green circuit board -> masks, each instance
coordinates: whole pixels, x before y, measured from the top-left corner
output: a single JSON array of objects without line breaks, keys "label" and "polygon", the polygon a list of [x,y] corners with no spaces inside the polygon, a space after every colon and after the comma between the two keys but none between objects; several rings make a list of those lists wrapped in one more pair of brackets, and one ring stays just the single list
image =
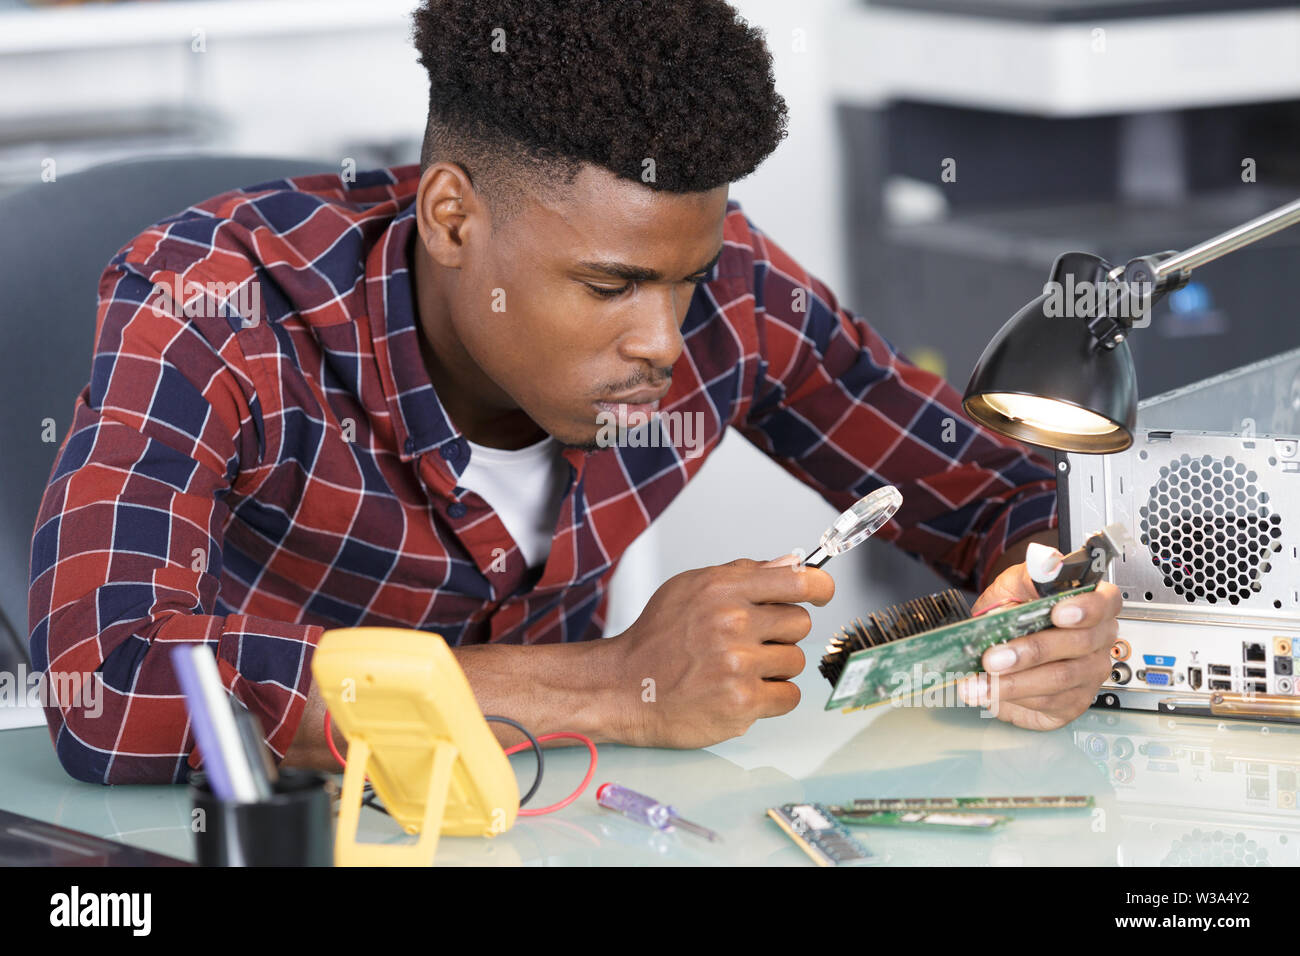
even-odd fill
[{"label": "green circuit board", "polygon": [[847,805],[829,805],[828,810],[839,819],[851,818],[856,815],[886,812],[927,811],[1030,810],[1089,809],[1094,806],[1094,798],[1090,795],[1067,796],[939,797],[904,798],[857,798]]},{"label": "green circuit board", "polygon": [[[918,633],[854,651],[835,663],[833,690],[824,709],[852,710],[891,703],[897,706],[912,704],[981,670],[981,656],[989,647],[1051,626],[1050,609],[1059,602],[1096,589],[1093,583],[1057,594],[956,621]],[[933,605],[933,596],[907,603],[923,607],[926,601]],[[961,612],[947,608],[949,616]]]},{"label": "green circuit board", "polygon": [[898,812],[880,811],[871,813],[863,813],[847,816],[836,816],[841,823],[859,826],[886,827],[986,832],[1002,828],[1010,820],[1008,816],[983,813],[938,811],[908,811]]}]

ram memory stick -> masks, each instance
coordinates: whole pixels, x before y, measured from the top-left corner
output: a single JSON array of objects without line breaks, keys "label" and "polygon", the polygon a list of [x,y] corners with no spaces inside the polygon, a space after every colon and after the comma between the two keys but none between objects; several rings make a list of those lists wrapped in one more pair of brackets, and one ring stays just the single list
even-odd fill
[{"label": "ram memory stick", "polygon": [[854,799],[851,805],[843,806],[833,805],[828,808],[837,818],[860,813],[910,810],[933,811],[1022,810],[1031,809],[1073,809],[1092,808],[1095,799],[1089,795],[1075,795],[1065,796],[1049,795],[1041,796],[887,798]]},{"label": "ram memory stick", "polygon": [[854,865],[881,862],[879,858],[860,842],[821,804],[788,804],[767,809],[767,814],[802,850],[820,866]]},{"label": "ram memory stick", "polygon": [[1011,819],[1005,816],[986,813],[939,811],[903,811],[835,812],[836,808],[829,808],[840,822],[851,825],[862,826],[933,829],[957,829],[971,831],[993,831],[1003,826]]}]

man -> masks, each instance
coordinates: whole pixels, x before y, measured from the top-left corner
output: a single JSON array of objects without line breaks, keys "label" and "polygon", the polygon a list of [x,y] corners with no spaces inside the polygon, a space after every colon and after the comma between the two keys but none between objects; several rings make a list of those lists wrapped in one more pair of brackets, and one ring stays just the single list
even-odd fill
[{"label": "man", "polygon": [[[574,729],[602,741],[666,747],[704,747],[795,707],[810,618],[802,603],[825,604],[834,588],[826,572],[744,559],[667,580],[626,633],[601,642],[606,586],[621,553],[667,505],[732,426],[840,508],[884,483],[901,488],[904,506],[879,534],[980,595],[979,605],[1033,596],[1020,559],[1029,540],[1055,541],[1054,476],[1041,458],[966,421],[953,388],[907,361],[728,203],[728,184],[750,173],[784,137],[786,116],[762,38],[720,0],[643,4],[583,0],[543,6],[498,0],[432,0],[416,14],[415,41],[431,80],[430,108],[421,166],[274,183],[217,197],[145,231],[112,260],[101,281],[94,369],[46,491],[33,542],[30,622],[33,660],[48,671],[99,672],[105,685],[101,718],[64,705],[47,711],[60,762],[78,779],[111,783],[182,780],[199,762],[167,651],[179,641],[210,644],[227,687],[259,717],[272,750],[289,764],[331,767],[309,661],[325,628],[366,624],[435,630],[451,643],[484,712],[511,716],[537,733]],[[1119,595],[1104,586],[1074,603],[1077,618],[988,654],[1000,717],[1031,729],[1055,728],[1084,711],[1108,671]],[[698,425],[692,448],[606,427],[652,414]],[[640,699],[645,678],[656,681],[653,707]],[[972,700],[989,703],[989,689],[971,686]]]}]

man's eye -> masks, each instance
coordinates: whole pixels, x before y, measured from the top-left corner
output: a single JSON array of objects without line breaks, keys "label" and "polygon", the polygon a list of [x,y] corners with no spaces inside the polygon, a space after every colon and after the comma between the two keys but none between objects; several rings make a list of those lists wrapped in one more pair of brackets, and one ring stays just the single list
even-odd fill
[{"label": "man's eye", "polygon": [[702,285],[717,280],[719,276],[720,268],[720,262],[710,267],[707,271],[702,274],[692,277],[688,280],[696,285]]},{"label": "man's eye", "polygon": [[610,289],[612,288],[598,286],[588,283],[584,283],[592,292],[604,298],[613,298],[623,294],[630,288],[630,284],[621,287]]}]

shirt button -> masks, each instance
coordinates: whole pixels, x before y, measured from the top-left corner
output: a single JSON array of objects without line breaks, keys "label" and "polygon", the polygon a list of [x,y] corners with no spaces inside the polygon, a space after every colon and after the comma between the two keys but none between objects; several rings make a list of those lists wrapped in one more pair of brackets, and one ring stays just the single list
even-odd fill
[{"label": "shirt button", "polygon": [[459,457],[461,452],[461,448],[459,442],[453,441],[442,446],[441,451],[442,456],[448,460],[453,460]]},{"label": "shirt button", "polygon": [[409,438],[404,441],[404,450],[406,454],[411,454],[413,451],[415,446],[414,439]]},{"label": "shirt button", "polygon": [[467,513],[467,507],[463,502],[456,501],[448,505],[447,510],[448,516],[454,518],[461,518]]}]

